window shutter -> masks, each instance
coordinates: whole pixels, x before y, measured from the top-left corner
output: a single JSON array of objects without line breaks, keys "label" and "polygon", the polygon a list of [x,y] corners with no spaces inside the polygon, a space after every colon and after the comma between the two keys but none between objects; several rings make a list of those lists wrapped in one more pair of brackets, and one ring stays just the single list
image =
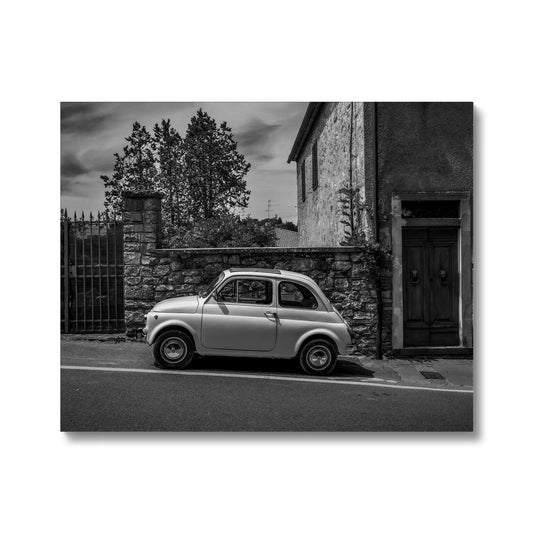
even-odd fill
[{"label": "window shutter", "polygon": [[312,184],[313,190],[317,188],[318,186],[318,165],[317,146],[317,142],[315,141],[312,148]]},{"label": "window shutter", "polygon": [[305,202],[306,196],[306,186],[305,165],[305,161],[304,159],[301,165],[301,196],[302,202]]}]

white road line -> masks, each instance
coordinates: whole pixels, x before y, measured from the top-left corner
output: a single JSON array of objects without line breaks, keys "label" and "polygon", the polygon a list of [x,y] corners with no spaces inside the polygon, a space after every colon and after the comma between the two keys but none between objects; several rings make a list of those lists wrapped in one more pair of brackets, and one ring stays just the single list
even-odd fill
[{"label": "white road line", "polygon": [[288,381],[297,382],[316,383],[337,384],[374,387],[399,389],[462,393],[473,394],[473,389],[448,389],[432,387],[423,387],[404,385],[396,385],[381,383],[343,380],[339,379],[317,378],[295,377],[258,374],[245,374],[214,372],[188,371],[179,371],[159,369],[126,368],[106,367],[78,366],[62,365],[61,370],[82,370],[89,371],[122,372],[156,374],[163,374],[193,376],[201,376],[267,380]]}]

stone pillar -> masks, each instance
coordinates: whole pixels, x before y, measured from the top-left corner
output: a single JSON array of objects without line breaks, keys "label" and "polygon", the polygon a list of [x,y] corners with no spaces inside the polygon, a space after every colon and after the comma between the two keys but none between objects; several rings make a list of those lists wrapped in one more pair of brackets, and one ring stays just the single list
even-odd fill
[{"label": "stone pillar", "polygon": [[155,302],[155,297],[153,284],[143,282],[150,273],[150,266],[157,262],[155,251],[161,244],[161,195],[157,193],[125,193],[123,197],[124,201],[123,209],[124,259],[124,296],[126,335],[134,336],[137,328],[143,327],[145,314]]}]

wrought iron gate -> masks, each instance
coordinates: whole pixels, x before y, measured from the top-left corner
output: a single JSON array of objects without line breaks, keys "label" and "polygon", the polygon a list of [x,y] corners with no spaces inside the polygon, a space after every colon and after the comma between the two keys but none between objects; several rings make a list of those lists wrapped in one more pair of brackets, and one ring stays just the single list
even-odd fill
[{"label": "wrought iron gate", "polygon": [[123,252],[123,223],[98,213],[97,218],[90,214],[87,221],[83,213],[79,219],[76,214],[70,218],[65,210],[61,211],[61,333],[100,333],[125,332],[124,315],[124,275]]}]

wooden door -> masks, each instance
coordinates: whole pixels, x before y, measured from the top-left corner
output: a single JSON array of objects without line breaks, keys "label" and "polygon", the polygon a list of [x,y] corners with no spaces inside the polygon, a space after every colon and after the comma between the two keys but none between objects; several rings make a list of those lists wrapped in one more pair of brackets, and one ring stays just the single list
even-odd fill
[{"label": "wooden door", "polygon": [[404,347],[423,346],[459,346],[459,341],[459,283],[457,249],[457,228],[436,227],[422,228],[403,228],[403,260]]}]

